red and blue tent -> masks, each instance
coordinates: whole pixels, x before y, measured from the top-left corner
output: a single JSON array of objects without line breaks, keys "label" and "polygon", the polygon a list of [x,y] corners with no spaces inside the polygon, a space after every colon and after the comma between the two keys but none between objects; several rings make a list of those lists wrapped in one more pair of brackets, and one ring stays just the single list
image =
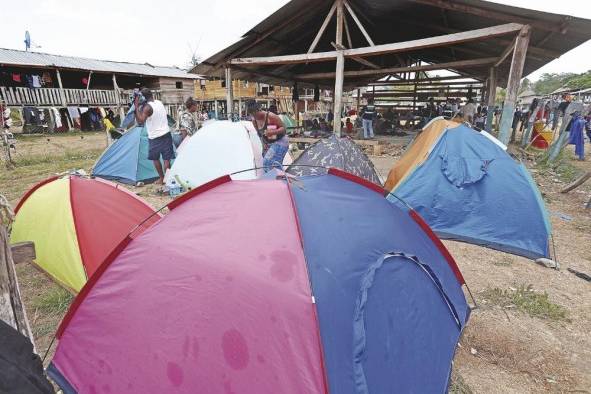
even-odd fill
[{"label": "red and blue tent", "polygon": [[333,393],[446,392],[455,348],[470,313],[462,288],[464,279],[450,254],[417,213],[389,203],[377,185],[335,169],[324,175],[294,178],[282,176],[255,180],[234,180],[225,175],[188,193],[169,204],[170,213],[139,236],[126,239],[107,260],[79,294],[57,332],[59,343],[48,373],[66,392],[217,393]]}]

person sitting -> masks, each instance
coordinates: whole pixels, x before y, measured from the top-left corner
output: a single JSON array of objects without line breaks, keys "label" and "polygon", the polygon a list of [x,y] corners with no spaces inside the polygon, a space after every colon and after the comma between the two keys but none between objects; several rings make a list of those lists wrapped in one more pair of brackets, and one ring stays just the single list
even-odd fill
[{"label": "person sitting", "polygon": [[346,118],[345,128],[347,133],[350,134],[352,134],[354,131],[353,123],[352,123],[350,118]]}]

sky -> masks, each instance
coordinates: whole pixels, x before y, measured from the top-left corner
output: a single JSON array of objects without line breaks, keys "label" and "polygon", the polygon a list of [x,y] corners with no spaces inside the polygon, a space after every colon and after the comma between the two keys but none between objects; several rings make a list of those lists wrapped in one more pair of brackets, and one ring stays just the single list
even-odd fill
[{"label": "sky", "polygon": [[[0,0],[0,48],[24,49],[24,36],[26,29],[30,32],[32,41],[40,47],[32,50],[49,53],[121,61],[148,63],[155,65],[186,67],[194,52],[203,60],[235,42],[252,27],[285,4],[288,0],[145,0],[141,1],[117,0],[102,0],[98,2],[75,0]],[[591,19],[591,0],[497,0],[494,2]],[[587,42],[533,73],[529,78],[536,80],[543,72],[571,72],[580,73],[591,69],[591,42]]]}]

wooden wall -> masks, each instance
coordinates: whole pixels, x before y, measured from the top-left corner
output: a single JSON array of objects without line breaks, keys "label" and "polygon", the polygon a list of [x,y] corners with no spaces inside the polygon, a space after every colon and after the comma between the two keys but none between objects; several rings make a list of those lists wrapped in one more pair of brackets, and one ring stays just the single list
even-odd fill
[{"label": "wooden wall", "polygon": [[[195,91],[195,86],[199,84],[198,80],[178,78],[168,78],[160,77],[158,83],[158,87],[154,88],[161,91],[161,101],[165,104],[183,104],[186,99],[194,95]],[[176,82],[182,82],[183,88],[179,90],[176,86]]]},{"label": "wooden wall", "polygon": [[[289,87],[274,86],[274,90],[270,91],[268,95],[259,95],[257,91],[258,87],[257,83],[238,80],[233,80],[233,96],[235,100],[242,99],[256,98],[259,99],[275,99],[287,97],[291,97],[291,91]],[[217,100],[226,100],[226,88],[222,86],[222,80],[207,80],[203,89],[198,81],[196,81],[195,88],[195,99],[206,101]]]}]

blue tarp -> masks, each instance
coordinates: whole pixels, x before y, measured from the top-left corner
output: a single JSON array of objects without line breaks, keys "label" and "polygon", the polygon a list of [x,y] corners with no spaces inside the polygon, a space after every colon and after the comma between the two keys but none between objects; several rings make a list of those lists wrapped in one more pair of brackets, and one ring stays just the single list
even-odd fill
[{"label": "blue tarp", "polygon": [[148,137],[145,127],[135,126],[124,134],[110,146],[106,150],[96,163],[91,174],[93,176],[129,184],[134,184],[138,182],[149,182],[158,179],[158,175],[152,162],[147,159],[148,153]]},{"label": "blue tarp", "polygon": [[[432,148],[427,160],[413,171],[392,193],[414,208],[440,237],[468,242],[531,258],[549,257],[549,241],[551,229],[542,198],[528,171],[523,164],[517,162],[505,151],[483,135],[464,124],[445,132]],[[388,199],[393,202],[400,203],[395,197],[390,195]]]},{"label": "blue tarp", "polygon": [[406,208],[400,208],[388,202],[382,194],[361,185],[332,175],[302,177],[291,187],[302,231],[304,249],[316,303],[330,392],[341,394],[415,392],[418,386],[423,393],[447,392],[452,360],[458,339],[469,315],[469,310],[460,284],[451,267],[429,237],[412,218]]}]

